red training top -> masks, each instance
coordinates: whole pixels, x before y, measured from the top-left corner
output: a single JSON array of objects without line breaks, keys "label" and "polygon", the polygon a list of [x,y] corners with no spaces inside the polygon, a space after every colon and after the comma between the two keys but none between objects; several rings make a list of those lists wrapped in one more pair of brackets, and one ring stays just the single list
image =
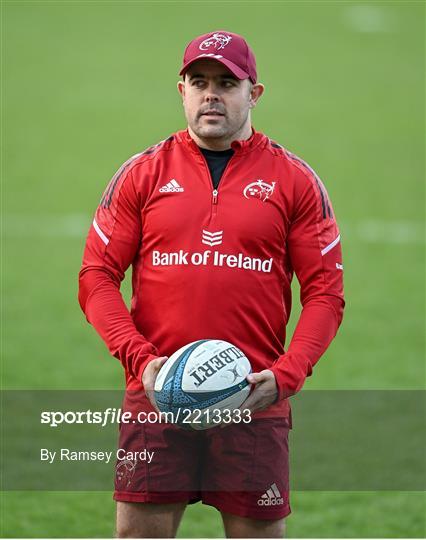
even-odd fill
[{"label": "red training top", "polygon": [[[227,340],[240,348],[250,360],[254,372],[269,368],[274,372],[279,390],[279,401],[257,416],[287,415],[290,408],[286,399],[300,390],[306,378],[335,335],[342,318],[344,304],[340,237],[330,200],[320,179],[307,164],[262,134],[254,131],[250,139],[231,143],[235,152],[224,171],[218,190],[214,190],[206,161],[187,131],[181,131],[127,161],[112,178],[103,196],[88,234],[80,277],[79,302],[87,318],[125,369],[127,390],[142,390],[141,377],[146,364],[156,356],[169,356],[186,343],[206,338]],[[291,308],[291,282],[294,271],[301,286],[302,313],[288,350],[284,353],[285,331]],[[133,264],[133,291],[130,314],[119,291],[126,269]],[[138,393],[138,410],[152,410],[143,392]]]}]

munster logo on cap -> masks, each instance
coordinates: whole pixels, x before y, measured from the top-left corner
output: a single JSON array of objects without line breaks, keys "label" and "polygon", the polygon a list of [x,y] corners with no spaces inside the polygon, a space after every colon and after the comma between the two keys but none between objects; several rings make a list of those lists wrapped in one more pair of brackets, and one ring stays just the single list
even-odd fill
[{"label": "munster logo on cap", "polygon": [[185,50],[182,67],[180,71],[180,75],[184,75],[190,66],[195,62],[201,59],[211,59],[223,64],[237,78],[241,80],[249,78],[254,85],[257,79],[255,55],[243,37],[237,34],[224,30],[219,30],[198,36],[189,43]]},{"label": "munster logo on cap", "polygon": [[217,50],[225,48],[230,42],[232,40],[232,36],[227,35],[220,33],[214,33],[213,35],[203,41],[199,46],[199,50],[206,50],[213,46]]}]

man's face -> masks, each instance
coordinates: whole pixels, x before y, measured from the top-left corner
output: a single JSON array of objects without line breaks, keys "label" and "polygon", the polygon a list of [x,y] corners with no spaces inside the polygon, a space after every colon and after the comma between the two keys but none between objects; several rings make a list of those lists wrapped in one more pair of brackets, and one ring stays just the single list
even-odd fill
[{"label": "man's face", "polygon": [[254,107],[257,99],[256,90],[257,85],[253,86],[249,80],[239,80],[223,65],[213,60],[199,60],[190,66],[184,77],[184,82],[178,82],[178,88],[182,96],[185,113],[188,124],[192,131],[201,139],[232,139],[234,135],[239,133],[250,120],[250,109]]}]

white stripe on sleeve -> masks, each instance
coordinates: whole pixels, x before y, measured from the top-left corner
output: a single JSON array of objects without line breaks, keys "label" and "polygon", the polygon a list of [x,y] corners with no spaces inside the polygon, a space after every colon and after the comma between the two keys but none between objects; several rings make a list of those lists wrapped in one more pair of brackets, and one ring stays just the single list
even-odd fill
[{"label": "white stripe on sleeve", "polygon": [[101,239],[105,244],[106,245],[108,245],[109,241],[109,240],[102,231],[96,221],[96,219],[94,219],[93,222],[93,226],[95,230]]},{"label": "white stripe on sleeve", "polygon": [[334,241],[333,241],[323,249],[321,250],[321,254],[322,256],[329,252],[332,249],[340,242],[340,234],[339,234]]}]

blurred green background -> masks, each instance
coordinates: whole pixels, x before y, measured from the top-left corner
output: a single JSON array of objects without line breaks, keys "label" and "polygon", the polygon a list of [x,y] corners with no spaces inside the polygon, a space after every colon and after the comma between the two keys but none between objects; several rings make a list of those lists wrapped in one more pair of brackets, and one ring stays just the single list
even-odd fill
[{"label": "blurred green background", "polygon": [[[421,389],[425,387],[424,340],[424,225],[425,11],[423,2],[125,2],[40,2],[2,1],[2,344],[2,387],[8,389],[114,389],[123,387],[123,370],[85,320],[77,304],[77,278],[86,232],[105,185],[123,161],[185,125],[176,84],[183,49],[192,36],[222,28],[243,34],[256,52],[260,79],[266,85],[266,92],[254,114],[254,126],[306,160],[319,173],[329,190],[341,228],[344,253],[347,312],[339,334],[304,389]],[[288,520],[288,537],[422,537],[426,534],[424,518],[425,493],[393,492],[293,492],[292,499],[293,514]],[[113,534],[114,508],[110,493],[7,492],[2,494],[2,535],[6,537],[105,537]],[[190,537],[219,537],[224,535],[216,511],[198,504],[187,510],[179,535]],[[294,310],[291,328],[299,310]]]}]

